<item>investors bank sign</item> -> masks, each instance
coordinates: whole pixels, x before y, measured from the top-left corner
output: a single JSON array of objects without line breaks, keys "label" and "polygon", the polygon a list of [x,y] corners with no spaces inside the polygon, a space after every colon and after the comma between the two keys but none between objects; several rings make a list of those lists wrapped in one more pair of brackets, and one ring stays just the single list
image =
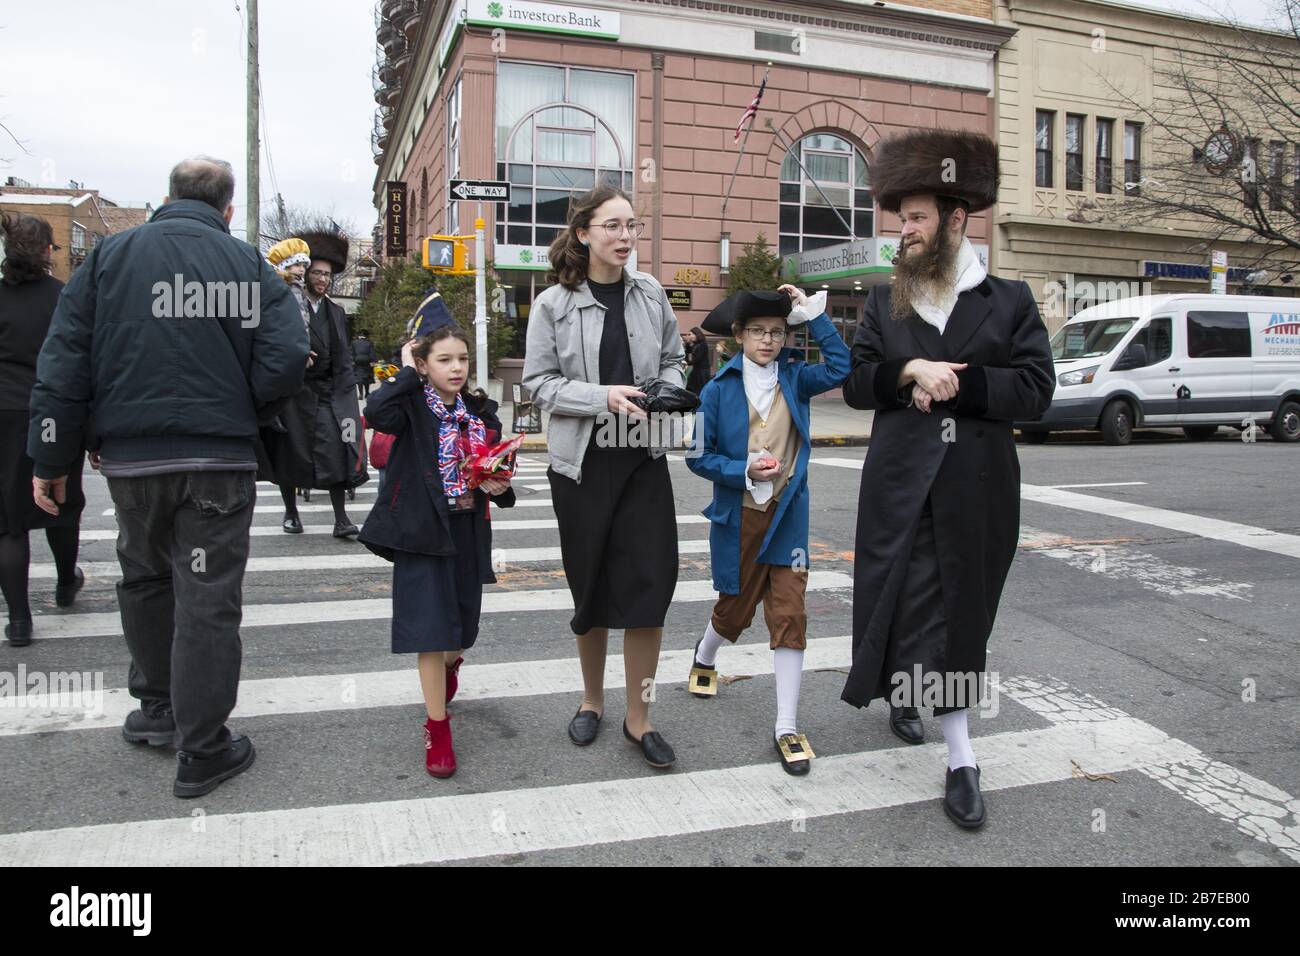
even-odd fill
[{"label": "investors bank sign", "polygon": [[[788,255],[783,258],[781,274],[786,281],[816,282],[882,273],[892,272],[892,261],[897,251],[897,237],[863,239]],[[977,255],[987,269],[988,253],[987,246],[973,245]]]},{"label": "investors bank sign", "polygon": [[499,27],[576,35],[614,40],[619,39],[620,19],[619,13],[574,6],[563,3],[535,2],[528,0],[467,0],[467,23],[490,28]]}]

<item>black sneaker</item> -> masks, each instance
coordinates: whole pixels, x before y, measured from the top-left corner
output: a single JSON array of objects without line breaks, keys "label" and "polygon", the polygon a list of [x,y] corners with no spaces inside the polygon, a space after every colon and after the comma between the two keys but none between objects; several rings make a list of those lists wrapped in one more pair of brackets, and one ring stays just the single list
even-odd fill
[{"label": "black sneaker", "polygon": [[204,795],[214,790],[221,783],[247,770],[254,763],[255,751],[250,739],[242,734],[233,734],[227,751],[209,758],[200,758],[183,751],[178,752],[178,768],[173,790],[175,796],[181,798],[191,798]]},{"label": "black sneaker", "polygon": [[128,714],[121,731],[125,740],[134,744],[145,743],[151,746],[172,746],[175,741],[175,725],[173,713],[170,709],[158,710],[155,715],[150,715],[142,709],[138,709]]}]

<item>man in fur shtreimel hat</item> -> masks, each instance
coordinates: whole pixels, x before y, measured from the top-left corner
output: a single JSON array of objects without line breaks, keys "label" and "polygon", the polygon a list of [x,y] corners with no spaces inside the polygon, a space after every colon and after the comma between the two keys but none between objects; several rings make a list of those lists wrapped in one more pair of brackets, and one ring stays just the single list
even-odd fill
[{"label": "man in fur shtreimel hat", "polygon": [[880,697],[889,701],[891,730],[909,744],[923,743],[924,731],[917,706],[933,707],[948,748],[943,810],[958,827],[977,829],[986,820],[977,763],[968,733],[967,708],[978,705],[984,687],[986,650],[1018,538],[1020,486],[1013,422],[1037,420],[1052,401],[1055,379],[1048,335],[1026,283],[989,276],[966,236],[970,217],[996,202],[999,177],[997,145],[986,136],[971,132],[927,129],[907,132],[878,143],[871,160],[871,183],[880,206],[901,219],[900,249],[889,283],[870,289],[852,347],[852,370],[842,392],[850,407],[874,410],[871,445],[862,472],[854,566],[853,661],[841,698],[859,708]]}]

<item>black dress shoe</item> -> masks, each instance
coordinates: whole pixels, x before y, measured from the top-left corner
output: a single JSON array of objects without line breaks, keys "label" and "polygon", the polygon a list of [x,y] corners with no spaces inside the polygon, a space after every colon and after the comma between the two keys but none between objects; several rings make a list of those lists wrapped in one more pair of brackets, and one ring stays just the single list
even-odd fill
[{"label": "black dress shoe", "polygon": [[349,521],[335,522],[333,533],[334,538],[350,538],[359,535],[359,530],[357,526]]},{"label": "black dress shoe", "polygon": [[812,758],[815,756],[804,734],[784,734],[774,738],[774,743],[781,760],[783,770],[792,775],[801,776],[810,773]]},{"label": "black dress shoe", "polygon": [[654,767],[661,769],[671,767],[675,762],[675,754],[672,748],[660,734],[654,731],[644,733],[639,741],[633,737],[624,722],[623,727],[624,736],[631,742],[639,746],[647,763]]},{"label": "black dress shoe", "polygon": [[282,523],[282,528],[286,533],[295,534],[299,534],[303,533],[303,528],[299,516],[286,516]]},{"label": "black dress shoe", "polygon": [[955,770],[947,770],[945,783],[944,810],[948,817],[959,826],[968,829],[977,829],[984,824],[986,814],[985,807],[979,787],[980,772],[978,767],[961,767]]},{"label": "black dress shoe", "polygon": [[570,723],[568,729],[568,733],[572,741],[579,746],[587,746],[594,742],[598,733],[601,716],[593,711],[580,709]]},{"label": "black dress shoe", "polygon": [[311,498],[311,489],[299,489],[305,503],[306,502],[310,502]]},{"label": "black dress shoe", "polygon": [[13,621],[6,624],[4,632],[10,646],[15,647],[22,647],[30,644],[32,637],[32,622],[30,618],[25,620]]},{"label": "black dress shoe", "polygon": [[346,492],[346,498],[350,501],[355,500],[355,488],[349,487]]},{"label": "black dress shoe", "polygon": [[77,593],[84,587],[85,577],[83,571],[77,566],[73,581],[64,584],[56,583],[55,595],[56,605],[60,607],[70,606],[74,603]]},{"label": "black dress shoe", "polygon": [[140,708],[128,714],[123,726],[122,733],[125,740],[134,744],[145,743],[151,746],[169,746],[174,744],[175,732],[174,714],[169,710],[160,711],[156,716],[151,716]]},{"label": "black dress shoe", "polygon": [[229,749],[217,755],[205,758],[199,758],[183,751],[178,752],[178,768],[173,790],[175,797],[188,798],[202,796],[212,791],[221,783],[247,770],[254,763],[255,751],[249,738],[240,734],[232,734]]},{"label": "black dress shoe", "polygon": [[891,705],[890,710],[889,724],[893,733],[908,744],[916,745],[924,743],[924,727],[917,708],[913,707],[895,707]]}]

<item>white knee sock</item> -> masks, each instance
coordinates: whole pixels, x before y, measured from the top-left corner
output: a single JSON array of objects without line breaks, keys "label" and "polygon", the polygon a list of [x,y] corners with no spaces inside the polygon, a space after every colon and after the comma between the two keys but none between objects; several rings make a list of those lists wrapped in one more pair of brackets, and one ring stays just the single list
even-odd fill
[{"label": "white knee sock", "polygon": [[702,664],[710,667],[714,666],[718,650],[723,644],[728,643],[725,638],[716,631],[711,622],[707,626],[705,634],[696,653],[697,660]]},{"label": "white knee sock", "polygon": [[775,736],[797,732],[797,716],[804,651],[788,648],[777,648],[774,652],[774,668],[777,690],[777,715],[775,727]]},{"label": "white knee sock", "polygon": [[948,767],[953,770],[966,766],[975,767],[977,763],[968,735],[968,710],[963,709],[941,715],[939,719],[943,735],[948,748]]}]

